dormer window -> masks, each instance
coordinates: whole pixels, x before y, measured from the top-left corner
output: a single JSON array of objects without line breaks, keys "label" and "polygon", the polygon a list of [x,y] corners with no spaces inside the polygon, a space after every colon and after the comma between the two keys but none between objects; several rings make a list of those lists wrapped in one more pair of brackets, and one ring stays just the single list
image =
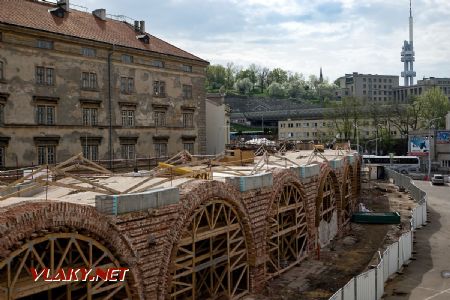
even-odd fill
[{"label": "dormer window", "polygon": [[137,38],[138,39],[145,44],[149,44],[150,39],[149,36],[144,34],[145,35],[138,35]]}]

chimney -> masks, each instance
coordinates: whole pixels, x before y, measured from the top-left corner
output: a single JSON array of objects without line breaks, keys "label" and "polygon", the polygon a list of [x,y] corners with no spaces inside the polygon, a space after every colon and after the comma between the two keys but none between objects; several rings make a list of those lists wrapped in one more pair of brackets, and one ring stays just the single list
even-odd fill
[{"label": "chimney", "polygon": [[104,21],[106,20],[106,10],[104,9],[97,9],[93,11],[92,14],[96,17]]},{"label": "chimney", "polygon": [[141,33],[145,33],[145,21],[141,20],[140,23],[140,31]]},{"label": "chimney", "polygon": [[57,3],[57,5],[63,9],[68,12],[69,10],[70,5],[69,4],[69,0],[58,0]]},{"label": "chimney", "polygon": [[139,21],[134,21],[134,28],[136,32],[137,30],[137,33],[140,29]]}]

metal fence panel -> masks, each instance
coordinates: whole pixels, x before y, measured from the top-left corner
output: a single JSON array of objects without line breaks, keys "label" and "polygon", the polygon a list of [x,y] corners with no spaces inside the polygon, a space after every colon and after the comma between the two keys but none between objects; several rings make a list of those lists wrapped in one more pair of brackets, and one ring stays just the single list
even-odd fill
[{"label": "metal fence panel", "polygon": [[403,247],[403,236],[400,236],[398,242],[398,269],[400,269],[402,265],[403,267],[404,262]]},{"label": "metal fence panel", "polygon": [[426,198],[424,202],[422,205],[422,225],[425,225],[427,221],[427,203]]},{"label": "metal fence panel", "polygon": [[383,281],[386,282],[389,277],[389,248],[387,248],[383,253],[383,259],[382,257],[383,267]]},{"label": "metal fence panel", "polygon": [[384,292],[384,278],[383,280],[384,274],[384,260],[382,259],[380,263],[378,265],[376,271],[376,299],[379,300],[383,296]]},{"label": "metal fence panel", "polygon": [[416,215],[416,228],[418,228],[422,227],[423,223],[423,205],[420,205],[416,207],[417,214]]},{"label": "metal fence panel", "polygon": [[356,277],[356,282],[357,300],[374,300],[376,297],[376,284],[375,286],[376,271],[377,270],[373,269],[363,273]]},{"label": "metal fence panel", "polygon": [[402,235],[402,249],[404,262],[406,262],[410,260],[412,255],[412,232],[410,231]]},{"label": "metal fence panel", "polygon": [[389,246],[389,276],[390,276],[396,272],[398,271],[398,247],[399,243],[397,242],[395,242],[395,243]]},{"label": "metal fence panel", "polygon": [[355,295],[355,278],[352,278],[344,287],[342,296],[344,300],[356,300]]},{"label": "metal fence panel", "polygon": [[329,300],[343,300],[342,296],[343,290],[341,289],[337,291],[334,295],[329,298]]}]

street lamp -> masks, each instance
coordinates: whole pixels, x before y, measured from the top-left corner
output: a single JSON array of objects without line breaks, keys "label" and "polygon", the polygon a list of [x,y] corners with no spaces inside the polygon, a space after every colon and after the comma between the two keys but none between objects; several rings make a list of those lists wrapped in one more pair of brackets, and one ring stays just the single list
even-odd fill
[{"label": "street lamp", "polygon": [[357,150],[359,154],[359,146],[360,148],[359,143],[359,129],[357,124],[356,122],[352,125],[356,128],[356,132],[357,146]]},{"label": "street lamp", "polygon": [[[265,111],[261,111],[261,123],[262,133],[264,136],[264,119],[263,112]],[[261,104],[256,107],[255,106],[255,110],[256,112],[259,108],[263,108],[266,111],[270,109],[266,106],[262,104]]]},{"label": "street lamp", "polygon": [[[432,125],[430,124],[436,120],[442,119],[440,118],[442,117],[439,117],[429,120],[429,134],[428,139],[429,143],[428,158],[428,180],[430,180],[431,172],[431,133]],[[434,130],[434,125],[433,128]]]},{"label": "street lamp", "polygon": [[[375,155],[378,156],[378,127],[384,126],[381,124],[377,124],[376,127],[376,140],[375,138],[376,145],[376,149],[375,153],[376,151]],[[380,140],[381,142],[381,137]]]}]

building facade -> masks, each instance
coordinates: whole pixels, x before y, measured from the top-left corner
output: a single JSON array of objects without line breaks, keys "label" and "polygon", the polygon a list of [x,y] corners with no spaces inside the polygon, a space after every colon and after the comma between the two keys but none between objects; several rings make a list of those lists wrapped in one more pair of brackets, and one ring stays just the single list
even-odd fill
[{"label": "building facade", "polygon": [[[310,119],[303,119],[279,121],[278,130],[278,136],[280,140],[284,140],[288,139],[290,140],[309,141],[330,142],[335,138],[340,138],[333,122],[322,117]],[[392,139],[399,139],[402,137],[400,132],[392,125],[390,125],[388,120],[379,121],[379,127],[377,132],[377,127],[372,120],[366,119],[359,119],[358,123],[359,139],[364,140],[375,138],[383,132],[388,130]]]},{"label": "building facade", "polygon": [[102,9],[89,13],[69,8],[69,2],[61,1],[55,4],[24,0],[16,1],[0,0],[0,110],[0,142],[1,168],[57,163],[81,152],[90,160],[130,159],[169,156],[185,149],[195,153],[206,153],[205,108],[205,68],[209,63],[197,57],[147,33],[143,21],[131,24],[106,17],[106,11]]},{"label": "building facade", "polygon": [[225,149],[226,144],[230,144],[230,110],[228,106],[224,102],[224,96],[220,94],[208,94],[206,101],[206,125],[207,155],[214,155],[223,152]]},{"label": "building facade", "polygon": [[355,73],[345,75],[345,76],[338,78],[338,84],[339,88],[335,95],[339,99],[346,97],[354,97],[368,101],[384,103],[394,100],[393,95],[393,89],[399,86],[399,77],[394,75],[361,74],[354,72]]},{"label": "building facade", "polygon": [[422,80],[418,80],[416,85],[404,86],[394,88],[393,93],[394,97],[394,101],[401,102],[408,102],[412,99],[410,98],[419,96],[424,93],[428,90],[436,87],[440,89],[445,96],[450,100],[450,78],[439,78],[432,77],[428,78],[423,78]]}]

